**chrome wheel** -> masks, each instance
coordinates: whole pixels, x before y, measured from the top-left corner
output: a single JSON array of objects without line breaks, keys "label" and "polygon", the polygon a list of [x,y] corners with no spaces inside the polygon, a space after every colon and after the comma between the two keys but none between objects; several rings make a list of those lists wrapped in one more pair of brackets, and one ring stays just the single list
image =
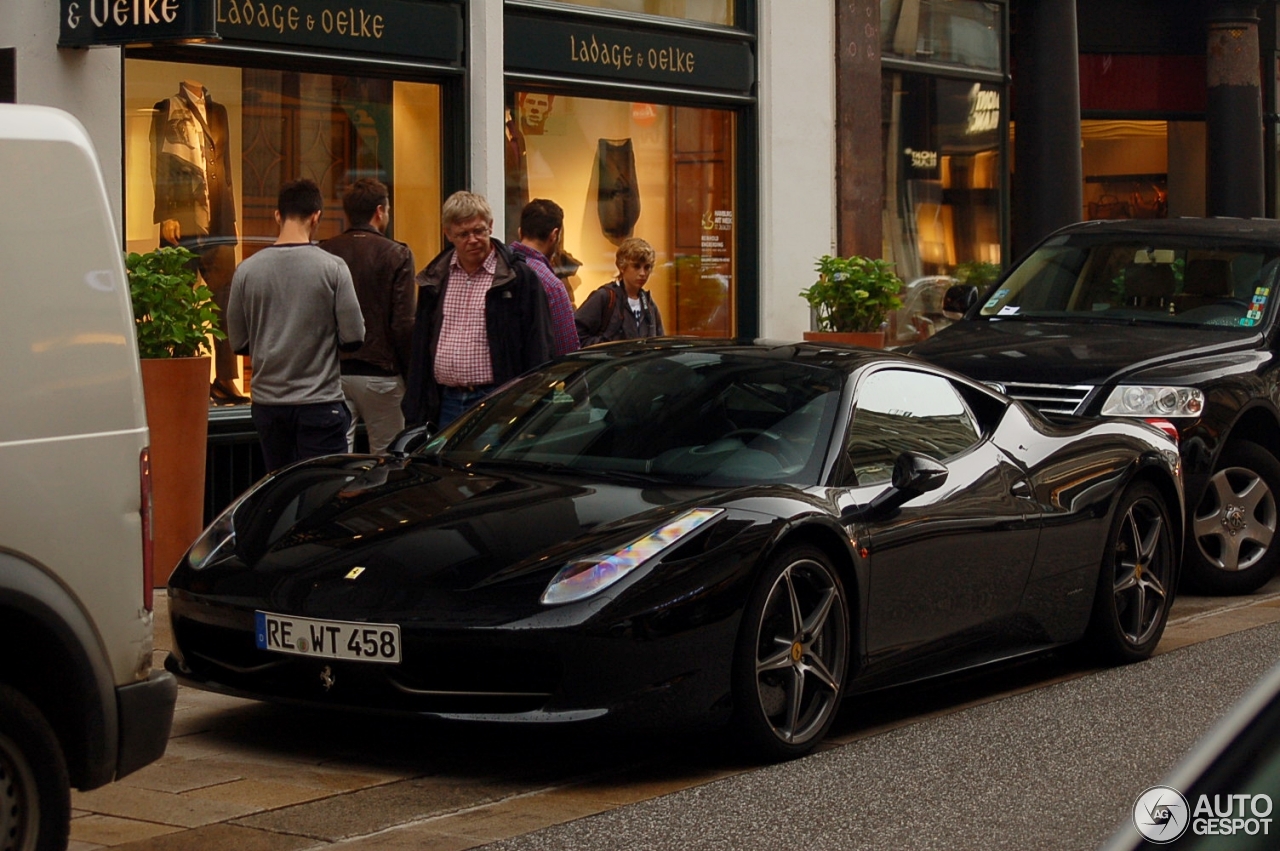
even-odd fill
[{"label": "chrome wheel", "polygon": [[1233,440],[1223,451],[1199,501],[1190,517],[1186,555],[1187,580],[1199,591],[1215,594],[1247,594],[1262,586],[1274,575],[1278,563],[1276,533],[1280,515],[1276,500],[1280,494],[1280,462],[1264,447],[1246,440]]},{"label": "chrome wheel", "polygon": [[1258,472],[1241,467],[1225,467],[1214,474],[1193,519],[1193,532],[1203,558],[1219,570],[1236,571],[1245,570],[1257,564],[1268,552],[1277,527],[1276,495]]},{"label": "chrome wheel", "polygon": [[1157,502],[1148,497],[1132,501],[1121,520],[1113,561],[1114,606],[1119,630],[1130,645],[1140,646],[1150,641],[1157,630],[1163,627],[1165,614],[1169,605],[1169,589],[1173,562],[1168,544],[1170,538],[1163,509]]},{"label": "chrome wheel", "polygon": [[812,748],[828,729],[842,697],[849,650],[849,615],[838,575],[820,551],[804,548],[783,555],[762,578],[744,624],[739,696],[749,705],[741,708],[751,736],[774,756],[796,756]]}]

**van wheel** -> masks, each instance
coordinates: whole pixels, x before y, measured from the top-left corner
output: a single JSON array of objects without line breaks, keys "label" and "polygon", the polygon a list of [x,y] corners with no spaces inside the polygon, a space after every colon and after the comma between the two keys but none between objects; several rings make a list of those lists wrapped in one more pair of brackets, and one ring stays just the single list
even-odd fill
[{"label": "van wheel", "polygon": [[1275,573],[1277,562],[1277,500],[1280,495],[1280,463],[1264,448],[1250,441],[1236,440],[1226,447],[1199,503],[1192,513],[1186,559],[1188,580],[1196,590],[1216,595],[1238,595],[1251,593],[1269,581]]},{"label": "van wheel", "polygon": [[0,684],[0,850],[5,851],[60,851],[66,847],[69,835],[70,809],[69,781],[63,753],[56,737],[43,715],[26,697],[11,687]]}]

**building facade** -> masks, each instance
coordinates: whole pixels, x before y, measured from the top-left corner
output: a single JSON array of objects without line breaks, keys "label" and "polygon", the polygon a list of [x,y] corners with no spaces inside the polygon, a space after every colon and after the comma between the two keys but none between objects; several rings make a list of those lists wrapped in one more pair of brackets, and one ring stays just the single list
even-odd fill
[{"label": "building facade", "polygon": [[[13,0],[0,18],[0,98],[63,107],[85,123],[103,161],[123,250],[149,251],[172,224],[209,237],[211,284],[276,236],[272,213],[279,185],[298,176],[315,178],[326,198],[321,237],[342,230],[341,191],[354,177],[376,176],[392,188],[392,236],[410,245],[421,268],[443,247],[439,205],[452,190],[470,188],[491,200],[499,234],[512,239],[520,205],[534,197],[550,197],[566,210],[564,245],[556,264],[578,301],[612,276],[615,245],[628,235],[642,236],[658,250],[658,267],[650,284],[671,334],[797,339],[811,324],[809,308],[798,296],[823,253],[891,258],[903,280],[957,277],[1000,268],[1054,227],[1084,218],[1184,215],[1274,215],[1277,201],[1276,3],[1205,0],[585,0]],[[210,407],[210,510],[227,501],[261,472],[246,405]],[[215,144],[197,161],[182,158],[170,141],[204,121]],[[182,185],[189,168],[220,178],[195,202]],[[251,395],[253,378],[239,359],[234,364],[236,388]]]}]

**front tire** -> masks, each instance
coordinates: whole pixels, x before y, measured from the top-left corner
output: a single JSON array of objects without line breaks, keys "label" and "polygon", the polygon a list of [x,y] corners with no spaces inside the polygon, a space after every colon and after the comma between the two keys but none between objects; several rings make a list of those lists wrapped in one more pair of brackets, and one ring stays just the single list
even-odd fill
[{"label": "front tire", "polygon": [[1149,483],[1136,483],[1125,491],[1117,507],[1099,574],[1092,615],[1085,641],[1102,662],[1125,664],[1146,659],[1153,653],[1163,633],[1174,594],[1176,564],[1174,542],[1168,508],[1159,491]]},{"label": "front tire", "polygon": [[68,776],[63,753],[56,737],[43,715],[26,697],[11,687],[0,684],[0,848],[4,851],[59,851],[67,846],[69,833],[70,801]]},{"label": "front tire", "polygon": [[1188,580],[1196,590],[1215,595],[1243,595],[1257,590],[1275,575],[1277,564],[1277,501],[1280,496],[1280,463],[1264,448],[1250,441],[1236,440],[1226,447],[1199,503],[1192,514],[1188,532],[1187,561]]},{"label": "front tire", "polygon": [[843,693],[849,658],[849,611],[840,577],[825,553],[812,546],[799,546],[782,551],[764,568],[745,611],[733,662],[735,728],[757,754],[769,760],[790,759],[810,752],[827,732],[837,712]]}]

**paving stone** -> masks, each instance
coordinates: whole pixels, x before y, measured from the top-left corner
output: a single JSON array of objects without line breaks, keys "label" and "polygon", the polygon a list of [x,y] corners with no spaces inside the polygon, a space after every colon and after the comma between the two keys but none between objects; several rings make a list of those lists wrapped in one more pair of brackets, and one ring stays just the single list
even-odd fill
[{"label": "paving stone", "polygon": [[135,819],[115,817],[107,815],[94,814],[72,820],[70,837],[73,842],[82,843],[90,847],[114,847],[135,841],[176,832],[181,829],[173,826]]},{"label": "paving stone", "polygon": [[202,788],[192,792],[189,796],[203,799],[251,806],[259,810],[271,810],[332,796],[333,792],[291,784],[256,780],[238,780],[231,782]]},{"label": "paving stone", "polygon": [[309,838],[261,831],[229,824],[217,824],[128,844],[111,851],[295,851],[317,847],[315,841]]},{"label": "paving stone", "polygon": [[362,836],[417,820],[473,807],[529,790],[496,784],[467,782],[452,778],[429,777],[402,781],[239,819],[234,823],[246,826],[302,835],[330,841]]},{"label": "paving stone", "polygon": [[224,821],[256,811],[258,807],[206,800],[190,796],[114,784],[87,792],[72,791],[73,805],[79,809],[86,809],[98,814],[139,820],[145,822],[182,827],[195,827]]},{"label": "paving stone", "polygon": [[238,780],[245,776],[242,772],[232,769],[215,759],[179,759],[151,764],[119,781],[121,785],[173,793],[179,793]]},{"label": "paving stone", "polygon": [[369,836],[324,846],[324,851],[462,851],[480,846],[486,840],[469,837],[436,834],[428,825],[412,825],[385,831]]}]

